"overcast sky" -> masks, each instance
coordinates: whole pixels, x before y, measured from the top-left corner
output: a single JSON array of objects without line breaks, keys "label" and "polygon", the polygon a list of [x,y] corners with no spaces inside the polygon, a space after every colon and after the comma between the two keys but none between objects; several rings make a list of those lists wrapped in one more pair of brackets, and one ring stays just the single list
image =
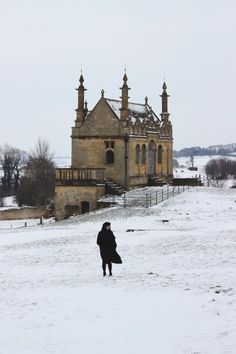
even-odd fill
[{"label": "overcast sky", "polygon": [[0,64],[0,145],[7,143],[28,151],[33,148],[38,137],[48,140],[52,151],[58,156],[70,155],[70,140],[71,128],[74,123],[77,100],[77,87],[82,65],[89,110],[91,109],[100,97],[101,90],[105,89],[105,97],[119,99],[125,65],[130,89],[130,101],[142,103],[147,95],[150,104],[158,115],[161,110],[160,96],[162,84],[165,76],[170,97],[169,106],[173,128],[175,149],[193,146],[207,146],[217,144],[236,143],[236,46],[236,0],[121,0],[117,1],[107,0],[0,0],[1,5],[0,18],[0,43],[1,47]]}]

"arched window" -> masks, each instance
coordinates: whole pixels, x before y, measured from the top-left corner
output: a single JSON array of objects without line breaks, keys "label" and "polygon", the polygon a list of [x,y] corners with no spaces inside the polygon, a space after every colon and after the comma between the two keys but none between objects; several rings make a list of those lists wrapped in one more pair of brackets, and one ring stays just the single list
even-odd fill
[{"label": "arched window", "polygon": [[140,160],[140,148],[139,144],[137,144],[135,150],[135,163],[138,164],[139,164]]},{"label": "arched window", "polygon": [[144,164],[146,163],[146,147],[143,143],[142,148],[142,152],[141,163]]},{"label": "arched window", "polygon": [[155,174],[156,158],[156,147],[153,141],[151,141],[148,146],[148,175],[153,175]]},{"label": "arched window", "polygon": [[106,153],[106,164],[114,164],[114,152],[111,150],[107,150]]},{"label": "arched window", "polygon": [[162,147],[160,144],[158,147],[158,163],[161,164],[162,162]]}]

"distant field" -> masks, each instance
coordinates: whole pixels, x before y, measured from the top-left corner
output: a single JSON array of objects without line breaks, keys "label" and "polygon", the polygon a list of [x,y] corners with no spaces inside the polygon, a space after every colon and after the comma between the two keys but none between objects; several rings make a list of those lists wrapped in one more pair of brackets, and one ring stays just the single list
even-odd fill
[{"label": "distant field", "polygon": [[70,167],[71,163],[71,157],[56,157],[52,160],[54,160],[56,167],[61,168],[65,168]]}]

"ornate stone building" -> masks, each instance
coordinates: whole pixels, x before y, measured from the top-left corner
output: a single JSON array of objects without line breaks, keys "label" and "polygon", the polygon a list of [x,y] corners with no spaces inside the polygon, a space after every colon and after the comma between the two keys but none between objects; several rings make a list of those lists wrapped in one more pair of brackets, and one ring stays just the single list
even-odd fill
[{"label": "ornate stone building", "polygon": [[101,97],[93,109],[89,112],[85,98],[84,77],[81,75],[78,90],[78,106],[76,110],[75,124],[72,128],[72,152],[71,169],[57,169],[56,196],[56,214],[60,218],[75,211],[81,212],[96,208],[96,199],[104,193],[104,182],[108,180],[113,181],[127,189],[152,184],[158,179],[169,181],[172,177],[172,163],[173,147],[172,126],[169,119],[167,86],[164,81],[161,97],[162,111],[159,118],[155,113],[146,98],[143,104],[130,102],[128,94],[130,89],[127,83],[128,79],[126,73],[123,78],[123,85],[121,89],[121,101],[104,97],[104,91],[101,92]]}]

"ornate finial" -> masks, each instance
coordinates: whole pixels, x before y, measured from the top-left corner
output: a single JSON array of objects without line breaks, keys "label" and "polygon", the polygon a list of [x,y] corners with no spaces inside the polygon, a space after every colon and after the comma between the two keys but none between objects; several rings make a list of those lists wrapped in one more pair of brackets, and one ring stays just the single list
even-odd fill
[{"label": "ornate finial", "polygon": [[82,85],[83,85],[84,79],[82,74],[82,72],[79,80],[81,84]]},{"label": "ornate finial", "polygon": [[162,99],[162,110],[161,117],[162,115],[162,120],[164,119],[163,117],[166,116],[168,117],[168,98],[169,96],[166,90],[167,90],[167,86],[165,82],[165,80],[162,87],[163,91],[162,94],[160,96]]},{"label": "ornate finial", "polygon": [[87,112],[88,108],[88,104],[86,100],[85,102],[85,109]]},{"label": "ornate finial", "polygon": [[148,97],[146,95],[145,100],[145,105],[149,104],[148,103]]},{"label": "ornate finial", "polygon": [[103,88],[101,92],[101,97],[104,97],[104,94],[105,92]]},{"label": "ornate finial", "polygon": [[129,110],[128,106],[129,102],[128,103],[129,98],[128,93],[130,89],[127,84],[128,78],[126,72],[125,73],[123,79],[123,84],[121,88],[122,92],[121,99],[121,107],[120,109],[121,113],[120,117],[121,121],[125,124],[122,126],[127,127],[128,122],[129,118]]},{"label": "ornate finial", "polygon": [[126,72],[125,73],[123,78],[124,84],[127,84],[128,78]]}]

